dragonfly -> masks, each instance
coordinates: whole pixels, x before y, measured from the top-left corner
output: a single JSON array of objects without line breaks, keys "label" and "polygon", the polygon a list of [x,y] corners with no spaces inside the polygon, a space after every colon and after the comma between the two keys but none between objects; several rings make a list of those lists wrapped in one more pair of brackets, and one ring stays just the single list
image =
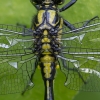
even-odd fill
[{"label": "dragonfly", "polygon": [[22,26],[18,26],[10,25],[0,24],[0,75],[0,94],[20,93],[24,93],[25,91],[30,89],[34,86],[32,78],[34,77],[34,74],[37,67],[41,68],[41,74],[44,82],[45,90],[44,96],[44,100],[54,100],[53,85],[53,81],[55,77],[56,71],[56,69],[60,67],[61,71],[65,74],[66,78],[65,86],[70,89],[76,90],[89,91],[100,91],[100,67],[99,69],[100,63],[100,20],[98,16],[97,16],[86,21],[73,24],[71,24],[58,15],[58,13],[64,11],[76,3],[76,0],[72,0],[63,7],[59,9],[55,6],[63,3],[63,0],[30,0],[33,5],[35,6],[38,11],[38,13],[30,29]]}]

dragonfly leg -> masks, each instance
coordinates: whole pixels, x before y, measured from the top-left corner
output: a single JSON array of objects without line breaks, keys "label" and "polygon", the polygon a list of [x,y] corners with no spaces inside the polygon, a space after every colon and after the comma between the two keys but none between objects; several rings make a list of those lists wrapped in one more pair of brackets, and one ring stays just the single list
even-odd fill
[{"label": "dragonfly leg", "polygon": [[32,0],[30,0],[30,1],[34,7],[38,10],[40,8],[38,4],[34,4],[36,3]]},{"label": "dragonfly leg", "polygon": [[63,22],[65,26],[66,26],[71,30],[75,30],[76,28],[70,23],[66,20],[63,19]]},{"label": "dragonfly leg", "polygon": [[70,7],[74,4],[75,4],[77,0],[71,0],[71,1],[61,8],[59,9],[59,13],[60,12],[64,11]]}]

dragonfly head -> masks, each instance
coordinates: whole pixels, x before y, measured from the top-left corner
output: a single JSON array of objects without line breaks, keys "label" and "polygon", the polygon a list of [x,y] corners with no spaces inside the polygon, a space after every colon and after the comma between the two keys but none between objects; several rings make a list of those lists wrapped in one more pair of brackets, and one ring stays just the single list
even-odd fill
[{"label": "dragonfly head", "polygon": [[60,5],[64,3],[64,0],[31,0],[29,1],[33,4],[48,4],[52,3],[56,5]]},{"label": "dragonfly head", "polygon": [[47,5],[52,3],[53,5],[53,1],[51,0],[44,0],[43,3],[43,4]]},{"label": "dragonfly head", "polygon": [[46,4],[51,3],[58,5],[60,5],[64,3],[64,0],[44,0],[42,1]]}]

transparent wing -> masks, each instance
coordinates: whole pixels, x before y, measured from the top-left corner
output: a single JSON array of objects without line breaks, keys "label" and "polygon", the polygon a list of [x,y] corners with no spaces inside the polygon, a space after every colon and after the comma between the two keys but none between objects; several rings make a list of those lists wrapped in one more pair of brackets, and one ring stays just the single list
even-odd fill
[{"label": "transparent wing", "polygon": [[32,36],[32,31],[30,29],[26,29],[23,27],[14,26],[10,25],[1,25],[0,23],[0,94],[5,94],[12,93],[21,92],[30,88],[33,86],[32,80],[32,76],[35,70],[34,62],[35,60],[34,54],[32,53],[33,43],[34,40]]},{"label": "transparent wing", "polygon": [[86,22],[78,23],[74,24],[74,27],[75,25],[77,29],[72,31],[66,28],[63,28],[63,30],[62,39],[59,39],[62,46],[62,51],[60,55],[58,55],[58,58],[60,58],[62,62],[63,65],[61,67],[62,71],[66,74],[66,80],[65,84],[68,88],[76,90],[91,91],[100,91],[100,19],[96,19],[92,21],[85,27],[80,27]]}]

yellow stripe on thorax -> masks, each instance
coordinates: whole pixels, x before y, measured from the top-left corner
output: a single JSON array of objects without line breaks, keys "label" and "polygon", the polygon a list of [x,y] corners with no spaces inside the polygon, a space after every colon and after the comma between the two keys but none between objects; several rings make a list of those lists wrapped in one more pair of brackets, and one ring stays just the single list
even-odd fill
[{"label": "yellow stripe on thorax", "polygon": [[59,22],[59,21],[58,19],[58,23],[57,21],[54,25],[53,22],[53,21],[56,15],[56,11],[54,10],[48,10],[49,16],[50,14],[49,18],[49,22],[52,26],[56,26]]},{"label": "yellow stripe on thorax", "polygon": [[43,15],[45,12],[45,10],[39,10],[37,17],[39,23],[35,23],[37,27],[38,26],[43,22]]},{"label": "yellow stripe on thorax", "polygon": [[[48,22],[53,26],[55,26],[59,23],[59,19],[56,23],[53,23],[54,19],[56,15],[56,11],[54,10],[48,10],[47,13],[49,13],[48,16],[49,14],[48,18],[49,18]],[[44,10],[39,10],[37,17],[38,21],[38,23],[35,23],[37,27],[38,26],[43,22],[44,15],[46,11]],[[50,28],[46,23],[42,26],[40,27],[44,28]]]}]

